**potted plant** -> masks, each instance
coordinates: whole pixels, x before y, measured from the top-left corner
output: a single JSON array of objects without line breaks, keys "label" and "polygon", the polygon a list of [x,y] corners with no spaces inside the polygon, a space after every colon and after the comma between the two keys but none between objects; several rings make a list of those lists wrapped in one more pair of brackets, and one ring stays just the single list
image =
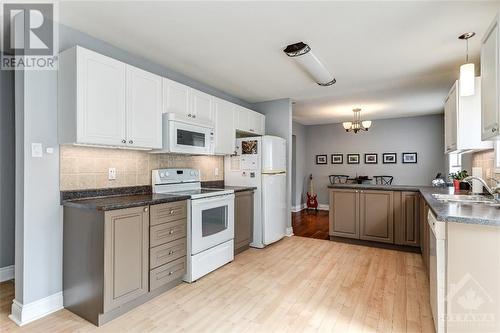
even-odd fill
[{"label": "potted plant", "polygon": [[468,177],[468,173],[467,170],[461,170],[461,171],[454,173],[450,173],[450,178],[451,180],[452,178],[455,191],[465,190],[469,190],[469,184],[466,182],[461,182],[464,178]]}]

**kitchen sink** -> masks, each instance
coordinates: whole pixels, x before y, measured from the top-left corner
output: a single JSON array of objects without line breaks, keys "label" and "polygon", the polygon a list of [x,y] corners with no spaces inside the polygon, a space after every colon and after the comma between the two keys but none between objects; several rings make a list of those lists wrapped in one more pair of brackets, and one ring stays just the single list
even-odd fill
[{"label": "kitchen sink", "polygon": [[433,194],[434,198],[440,201],[452,202],[465,203],[475,203],[494,204],[498,204],[498,202],[492,198],[480,195],[464,195],[444,194]]}]

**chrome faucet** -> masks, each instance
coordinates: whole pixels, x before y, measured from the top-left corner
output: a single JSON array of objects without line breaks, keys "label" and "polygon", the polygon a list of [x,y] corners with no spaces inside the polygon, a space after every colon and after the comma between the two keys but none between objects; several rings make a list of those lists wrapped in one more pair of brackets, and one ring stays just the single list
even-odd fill
[{"label": "chrome faucet", "polygon": [[494,178],[488,178],[491,180],[495,182],[496,184],[492,187],[489,186],[482,178],[474,176],[469,176],[463,179],[463,181],[465,181],[472,185],[472,180],[476,180],[480,182],[490,195],[498,202],[500,202],[500,181],[499,181]]}]

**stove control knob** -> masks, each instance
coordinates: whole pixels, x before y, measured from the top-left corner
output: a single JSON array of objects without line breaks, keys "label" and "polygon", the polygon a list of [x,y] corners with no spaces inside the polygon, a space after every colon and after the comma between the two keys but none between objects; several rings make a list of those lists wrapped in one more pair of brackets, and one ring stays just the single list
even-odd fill
[{"label": "stove control knob", "polygon": [[163,178],[164,177],[164,173],[162,172],[160,172],[160,177]]},{"label": "stove control knob", "polygon": [[164,174],[166,178],[167,177],[169,176],[169,172],[165,172]]},{"label": "stove control knob", "polygon": [[191,176],[195,176],[196,174],[196,173],[193,169],[190,173]]}]

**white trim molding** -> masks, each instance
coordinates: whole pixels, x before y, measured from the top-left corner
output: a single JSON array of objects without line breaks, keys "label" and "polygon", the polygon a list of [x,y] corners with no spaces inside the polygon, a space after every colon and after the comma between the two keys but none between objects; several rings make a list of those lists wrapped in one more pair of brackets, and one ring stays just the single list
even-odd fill
[{"label": "white trim molding", "polygon": [[0,282],[2,282],[14,279],[14,265],[10,265],[10,266],[1,267],[0,270]]},{"label": "white trim molding", "polygon": [[10,319],[15,322],[18,326],[22,326],[59,310],[63,308],[63,295],[61,291],[57,293],[44,298],[24,305],[14,299],[13,301],[11,313],[9,316]]},{"label": "white trim molding", "polygon": [[292,212],[298,212],[306,208],[307,207],[306,203],[302,203],[304,204],[293,206],[292,207]]},{"label": "white trim molding", "polygon": [[294,235],[293,232],[293,227],[287,227],[286,232],[286,236],[289,237],[293,236]]},{"label": "white trim molding", "polygon": [[319,204],[318,207],[319,210],[324,210],[328,211],[329,209],[329,205],[327,204]]}]

